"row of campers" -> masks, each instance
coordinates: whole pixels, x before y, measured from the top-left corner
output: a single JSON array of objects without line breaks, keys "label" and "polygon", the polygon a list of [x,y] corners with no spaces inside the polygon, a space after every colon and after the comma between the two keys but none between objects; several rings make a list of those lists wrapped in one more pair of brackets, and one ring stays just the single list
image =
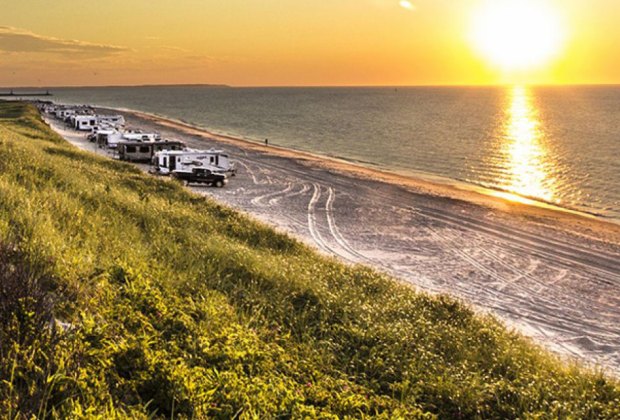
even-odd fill
[{"label": "row of campers", "polygon": [[91,132],[87,138],[100,148],[108,150],[114,154],[114,158],[125,161],[140,163],[148,163],[152,165],[151,173],[162,175],[170,175],[187,183],[199,183],[221,187],[227,183],[228,177],[236,175],[235,165],[223,150],[195,150],[186,148],[184,143],[176,140],[162,139],[159,133],[126,128],[124,116],[118,115],[96,115],[95,110],[87,106],[73,107],[45,104],[41,111],[51,114],[64,121],[75,130]]},{"label": "row of campers", "polygon": [[104,115],[96,114],[95,109],[87,105],[78,105],[72,106],[49,103],[44,103],[40,105],[40,110],[45,113],[53,116],[57,119],[62,121],[68,126],[77,130],[95,133],[100,129],[122,127],[125,123],[125,118],[121,115]]}]

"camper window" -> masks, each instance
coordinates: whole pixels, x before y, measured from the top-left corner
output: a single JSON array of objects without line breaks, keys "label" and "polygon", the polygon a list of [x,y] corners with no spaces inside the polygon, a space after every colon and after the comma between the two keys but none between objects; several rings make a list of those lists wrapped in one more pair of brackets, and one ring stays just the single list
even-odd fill
[{"label": "camper window", "polygon": [[142,153],[148,153],[150,150],[151,149],[147,146],[142,146],[139,148],[139,152]]},{"label": "camper window", "polygon": [[129,153],[135,153],[136,151],[136,147],[134,146],[126,146],[126,152]]}]

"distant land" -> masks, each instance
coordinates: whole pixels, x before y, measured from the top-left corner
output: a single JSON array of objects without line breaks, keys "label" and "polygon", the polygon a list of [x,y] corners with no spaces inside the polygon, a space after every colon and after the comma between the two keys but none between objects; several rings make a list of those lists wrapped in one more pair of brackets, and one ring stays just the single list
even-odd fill
[{"label": "distant land", "polygon": [[10,87],[0,87],[0,91],[6,90],[35,89],[69,89],[92,88],[124,88],[147,87],[200,87],[227,88],[231,88],[232,86],[224,84],[142,84],[138,85],[111,85],[91,86],[87,85],[65,86],[32,86]]},{"label": "distant land", "polygon": [[39,92],[29,91],[23,92],[17,91],[16,93],[14,89],[12,89],[8,92],[0,92],[0,97],[16,97],[37,96],[52,96],[52,95],[49,90],[44,91],[46,92],[37,91]]}]

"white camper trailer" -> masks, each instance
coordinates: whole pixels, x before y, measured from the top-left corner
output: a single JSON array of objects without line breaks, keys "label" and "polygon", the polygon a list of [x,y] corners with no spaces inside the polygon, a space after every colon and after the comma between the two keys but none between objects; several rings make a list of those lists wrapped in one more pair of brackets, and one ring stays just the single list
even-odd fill
[{"label": "white camper trailer", "polygon": [[100,124],[108,124],[116,126],[120,126],[125,124],[125,120],[123,116],[121,115],[97,115],[97,123]]},{"label": "white camper trailer", "polygon": [[92,131],[93,127],[95,127],[97,123],[97,117],[90,115],[75,115],[71,117],[73,127],[77,130],[84,131]]},{"label": "white camper trailer", "polygon": [[60,108],[55,111],[55,115],[57,119],[63,120],[68,117],[77,113],[77,110],[72,108]]},{"label": "white camper trailer", "polygon": [[58,106],[54,112],[54,115],[59,119],[65,121],[71,116],[84,115],[93,115],[94,113],[92,108],[88,106],[80,105],[74,106]]},{"label": "white camper trailer", "polygon": [[123,134],[123,139],[128,141],[149,142],[160,141],[161,137],[159,133],[148,133],[137,131],[124,131]]},{"label": "white camper trailer", "polygon": [[117,145],[117,149],[116,156],[121,160],[135,162],[151,162],[155,153],[162,151],[181,151],[185,146],[183,142],[172,140],[157,141],[151,142],[135,141],[121,140]]},{"label": "white camper trailer", "polygon": [[55,114],[55,113],[58,108],[58,106],[54,104],[43,104],[40,108],[42,112],[46,113],[47,114]]},{"label": "white camper trailer", "polygon": [[156,153],[153,159],[155,173],[166,175],[176,171],[190,171],[195,168],[209,169],[212,172],[226,174],[235,175],[236,171],[234,163],[230,161],[229,157],[224,151],[220,150],[211,149],[207,151],[197,150],[171,151],[164,151]]},{"label": "white camper trailer", "polygon": [[120,131],[114,128],[107,129],[99,129],[97,132],[97,144],[101,147],[106,147],[111,149],[115,149],[120,141],[127,142],[140,142],[149,143],[161,141],[161,136],[157,133],[149,133],[139,132],[134,130]]},{"label": "white camper trailer", "polygon": [[101,148],[105,148],[116,149],[117,145],[122,139],[122,134],[120,131],[113,129],[106,129],[97,131],[96,144]]}]

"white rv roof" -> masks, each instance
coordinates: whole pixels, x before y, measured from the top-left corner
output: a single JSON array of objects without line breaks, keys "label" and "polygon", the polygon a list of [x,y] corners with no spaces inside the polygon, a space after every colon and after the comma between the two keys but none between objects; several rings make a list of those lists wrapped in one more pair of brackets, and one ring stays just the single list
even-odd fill
[{"label": "white rv roof", "polygon": [[127,132],[123,133],[123,137],[127,138],[128,139],[142,139],[146,137],[148,138],[153,137],[159,137],[159,133],[125,133]]},{"label": "white rv roof", "polygon": [[222,152],[224,151],[211,149],[210,151],[200,150],[187,149],[185,150],[171,150],[158,152],[158,153],[172,155],[192,156],[209,155],[220,154],[226,156],[228,155]]}]

